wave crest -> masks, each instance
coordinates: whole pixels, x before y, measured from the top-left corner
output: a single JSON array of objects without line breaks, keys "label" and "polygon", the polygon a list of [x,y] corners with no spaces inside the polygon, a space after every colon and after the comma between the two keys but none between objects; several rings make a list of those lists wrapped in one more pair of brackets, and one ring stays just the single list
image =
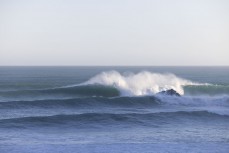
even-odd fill
[{"label": "wave crest", "polygon": [[103,72],[93,77],[84,83],[80,85],[100,84],[100,85],[113,86],[118,89],[119,89],[122,95],[125,96],[135,96],[152,95],[159,92],[164,90],[173,89],[175,90],[182,95],[184,94],[183,86],[190,85],[200,85],[200,84],[192,82],[192,81],[181,78],[173,74],[167,74],[153,73],[145,71],[135,74],[131,73],[124,75],[123,75],[116,71],[110,71],[106,72]]}]

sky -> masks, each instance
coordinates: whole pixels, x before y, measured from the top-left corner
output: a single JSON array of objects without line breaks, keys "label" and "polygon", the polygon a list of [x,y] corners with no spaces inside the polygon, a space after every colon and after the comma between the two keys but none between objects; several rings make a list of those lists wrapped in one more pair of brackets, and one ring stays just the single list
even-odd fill
[{"label": "sky", "polygon": [[10,65],[21,66],[48,65],[53,66],[66,65],[87,66],[113,66],[117,65],[130,66],[196,66],[229,65],[229,0],[0,0],[0,66]]}]

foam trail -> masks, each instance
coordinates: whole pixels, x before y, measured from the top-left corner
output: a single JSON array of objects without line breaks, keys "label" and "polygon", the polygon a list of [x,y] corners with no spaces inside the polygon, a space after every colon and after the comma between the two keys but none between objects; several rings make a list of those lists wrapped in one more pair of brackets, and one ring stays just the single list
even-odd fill
[{"label": "foam trail", "polygon": [[86,82],[80,85],[98,84],[110,86],[113,86],[119,89],[124,96],[134,96],[151,95],[159,92],[164,90],[173,89],[183,95],[184,93],[183,86],[190,85],[201,85],[185,79],[180,78],[173,74],[167,74],[153,73],[145,71],[135,74],[132,73],[127,75],[123,75],[116,71],[110,71],[106,72],[103,72],[93,77],[89,80]]}]

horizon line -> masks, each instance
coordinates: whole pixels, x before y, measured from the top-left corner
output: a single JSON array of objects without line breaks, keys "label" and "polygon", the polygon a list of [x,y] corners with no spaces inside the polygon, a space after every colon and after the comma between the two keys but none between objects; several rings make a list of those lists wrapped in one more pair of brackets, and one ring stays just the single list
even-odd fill
[{"label": "horizon line", "polygon": [[229,67],[229,65],[0,65],[0,67]]}]

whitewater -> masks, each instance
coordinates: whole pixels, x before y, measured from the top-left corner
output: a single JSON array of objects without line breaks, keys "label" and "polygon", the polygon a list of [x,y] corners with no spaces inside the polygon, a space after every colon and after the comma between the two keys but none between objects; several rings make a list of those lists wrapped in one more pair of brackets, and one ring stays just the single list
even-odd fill
[{"label": "whitewater", "polygon": [[[229,68],[227,67],[0,67],[0,153],[15,152],[35,153],[42,152],[48,153],[55,152],[137,152],[211,152],[228,152],[229,148]],[[170,89],[173,89],[179,93],[181,97],[157,94]]]},{"label": "whitewater", "polygon": [[82,84],[83,85],[94,84],[98,84],[110,86],[113,86],[119,89],[124,96],[136,96],[151,95],[159,92],[164,90],[173,89],[180,93],[180,94],[184,94],[184,92],[182,86],[189,85],[198,85],[198,84],[178,77],[173,74],[167,74],[151,73],[146,71],[135,74],[131,73],[127,73],[126,75],[121,75],[119,72],[115,71],[111,71],[109,72],[103,72],[90,79],[90,80]]}]

